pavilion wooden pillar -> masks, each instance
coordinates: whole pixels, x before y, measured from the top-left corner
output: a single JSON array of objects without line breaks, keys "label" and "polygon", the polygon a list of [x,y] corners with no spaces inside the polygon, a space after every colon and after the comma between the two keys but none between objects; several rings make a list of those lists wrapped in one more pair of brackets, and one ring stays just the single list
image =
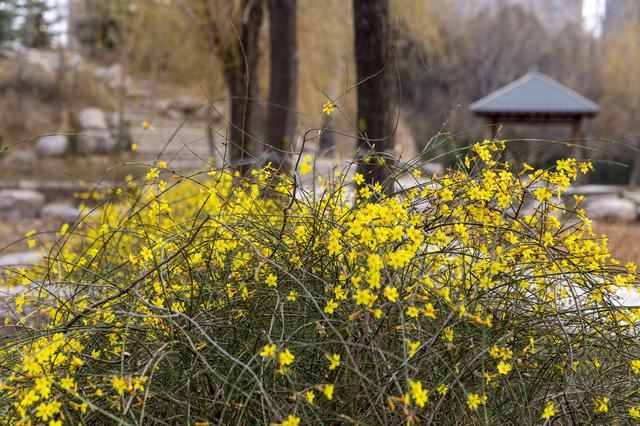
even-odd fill
[{"label": "pavilion wooden pillar", "polygon": [[486,131],[485,131],[487,139],[492,140],[496,138],[498,134],[499,128],[500,126],[498,121],[499,121],[498,117],[493,115],[491,116],[487,116],[486,119]]},{"label": "pavilion wooden pillar", "polygon": [[572,148],[571,153],[572,157],[579,161],[583,159],[584,156],[582,143],[583,145],[584,141],[582,139],[582,116],[578,116],[573,118],[571,122],[571,138]]}]

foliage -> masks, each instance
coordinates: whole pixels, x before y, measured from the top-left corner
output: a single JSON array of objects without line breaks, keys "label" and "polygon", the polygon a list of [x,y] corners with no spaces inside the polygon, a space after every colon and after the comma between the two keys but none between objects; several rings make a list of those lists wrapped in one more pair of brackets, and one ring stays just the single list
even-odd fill
[{"label": "foliage", "polygon": [[14,12],[12,8],[12,0],[0,0],[0,43],[12,40],[14,36],[14,32],[12,27],[12,23],[14,18]]},{"label": "foliage", "polygon": [[37,48],[45,48],[50,47],[52,40],[52,35],[51,25],[53,22],[48,15],[53,8],[44,0],[12,0],[8,2],[8,7],[12,12],[12,18],[17,28],[17,34],[22,44],[28,47]]},{"label": "foliage", "polygon": [[[549,170],[511,166],[500,159],[503,143],[484,141],[460,158],[460,166],[446,175],[389,196],[381,194],[381,185],[363,185],[361,174],[349,179],[344,172],[308,191],[298,185],[300,176],[278,176],[269,166],[242,179],[222,170],[191,176],[170,173],[162,161],[150,169],[143,185],[130,179],[75,227],[64,226],[43,267],[9,273],[5,285],[26,289],[10,300],[20,318],[14,335],[0,345],[0,417],[7,424],[146,424],[151,423],[208,424],[391,424],[427,422],[438,424],[532,424],[551,419],[573,424],[627,422],[639,416],[640,343],[637,338],[638,309],[618,306],[616,291],[637,289],[635,265],[620,266],[607,252],[606,239],[596,236],[577,199],[560,198],[570,183],[591,166],[568,158]],[[312,165],[305,157],[298,174],[310,174]],[[351,200],[352,180],[358,185],[359,199]],[[38,235],[31,232],[26,238],[35,245]],[[406,170],[421,180],[421,171]]]}]

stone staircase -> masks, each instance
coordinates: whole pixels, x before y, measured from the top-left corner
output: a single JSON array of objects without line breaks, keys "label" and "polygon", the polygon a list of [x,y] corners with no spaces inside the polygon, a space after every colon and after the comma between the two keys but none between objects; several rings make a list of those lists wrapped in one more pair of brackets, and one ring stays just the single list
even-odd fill
[{"label": "stone staircase", "polygon": [[[136,153],[136,161],[143,163],[152,163],[157,159],[167,162],[171,170],[182,172],[197,170],[207,166],[207,164],[220,164],[222,159],[222,137],[214,133],[214,150],[210,148],[207,136],[207,122],[196,118],[173,118],[163,116],[152,110],[132,107],[125,109],[125,120],[130,123],[130,131],[132,142],[138,145]],[[144,129],[142,124],[145,120],[152,124],[153,129]],[[224,134],[224,129],[216,129],[219,134]]]}]

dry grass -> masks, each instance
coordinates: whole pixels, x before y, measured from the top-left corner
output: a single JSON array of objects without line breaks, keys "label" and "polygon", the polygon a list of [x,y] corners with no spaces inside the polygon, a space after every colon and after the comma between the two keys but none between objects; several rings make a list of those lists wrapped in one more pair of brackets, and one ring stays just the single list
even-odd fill
[{"label": "dry grass", "polygon": [[640,264],[640,224],[610,223],[597,223],[594,227],[595,232],[609,236],[609,246],[613,256],[623,262],[632,262]]}]

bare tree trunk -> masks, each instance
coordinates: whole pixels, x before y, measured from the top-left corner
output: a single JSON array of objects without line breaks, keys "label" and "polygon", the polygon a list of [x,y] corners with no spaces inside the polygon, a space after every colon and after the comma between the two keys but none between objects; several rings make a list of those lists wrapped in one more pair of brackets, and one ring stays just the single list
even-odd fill
[{"label": "bare tree trunk", "polygon": [[258,37],[263,18],[263,0],[243,0],[243,15],[240,27],[240,37],[230,53],[230,59],[224,73],[231,99],[231,107],[228,139],[231,163],[235,167],[243,174],[248,170],[251,155],[249,145],[250,136],[252,133],[251,124],[256,105],[257,89],[257,78],[256,74],[259,56]]},{"label": "bare tree trunk", "polygon": [[355,52],[357,81],[358,129],[361,133],[358,143],[358,155],[360,159],[357,171],[365,176],[365,183],[384,182],[391,176],[391,160],[393,153],[393,117],[392,113],[393,79],[391,68],[390,32],[389,23],[389,0],[353,0],[353,11],[355,35]]},{"label": "bare tree trunk", "polygon": [[272,155],[267,157],[268,161],[272,161],[274,167],[287,169],[286,154],[294,140],[296,123],[297,70],[296,4],[298,0],[269,0],[270,66],[270,85],[268,109],[266,127],[266,140],[272,150]]}]

